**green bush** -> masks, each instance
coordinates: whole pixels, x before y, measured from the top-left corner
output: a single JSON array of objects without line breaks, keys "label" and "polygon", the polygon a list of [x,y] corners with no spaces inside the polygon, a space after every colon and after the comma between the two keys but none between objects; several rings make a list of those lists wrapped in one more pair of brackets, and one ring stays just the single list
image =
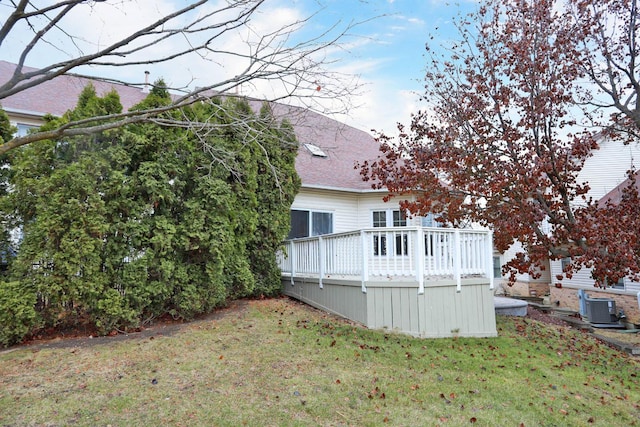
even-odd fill
[{"label": "green bush", "polygon": [[5,346],[17,343],[25,337],[38,323],[38,316],[34,308],[35,304],[36,296],[33,290],[27,288],[15,281],[8,282],[0,281],[0,326],[0,345]]},{"label": "green bush", "polygon": [[[11,279],[31,285],[28,291],[13,285],[4,289],[4,301],[18,311],[10,327],[0,326],[7,342],[21,339],[33,326],[70,327],[87,320],[104,333],[168,314],[187,319],[208,312],[238,297],[278,294],[281,286],[274,254],[289,230],[289,209],[300,184],[294,167],[297,145],[290,126],[274,120],[268,107],[255,115],[247,103],[233,99],[195,105],[167,115],[181,121],[190,119],[215,125],[205,135],[177,127],[163,127],[153,123],[141,123],[92,135],[33,143],[15,152],[10,164],[12,192],[1,195],[0,216],[15,218],[24,236],[9,272]],[[59,118],[48,117],[45,128],[67,121],[120,111],[117,94],[111,93],[100,99],[90,85],[83,91],[76,109]],[[169,102],[167,92],[155,89],[144,102],[156,106]]]}]

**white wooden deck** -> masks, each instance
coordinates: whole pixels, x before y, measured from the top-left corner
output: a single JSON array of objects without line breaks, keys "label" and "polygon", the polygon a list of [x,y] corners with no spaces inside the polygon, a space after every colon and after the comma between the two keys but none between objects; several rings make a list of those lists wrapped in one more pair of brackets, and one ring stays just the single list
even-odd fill
[{"label": "white wooden deck", "polygon": [[492,238],[490,231],[413,227],[377,228],[293,240],[286,242],[286,253],[279,254],[284,293],[317,307],[361,323],[370,328],[384,328],[422,337],[474,336],[479,337],[496,336],[493,288]]}]

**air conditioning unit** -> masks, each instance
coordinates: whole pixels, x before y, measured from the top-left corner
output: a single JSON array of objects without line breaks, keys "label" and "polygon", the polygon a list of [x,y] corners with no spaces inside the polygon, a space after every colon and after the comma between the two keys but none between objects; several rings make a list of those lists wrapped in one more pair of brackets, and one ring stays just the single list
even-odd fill
[{"label": "air conditioning unit", "polygon": [[586,316],[590,323],[598,324],[617,323],[618,319],[616,313],[616,305],[614,300],[603,298],[585,298],[586,308]]}]

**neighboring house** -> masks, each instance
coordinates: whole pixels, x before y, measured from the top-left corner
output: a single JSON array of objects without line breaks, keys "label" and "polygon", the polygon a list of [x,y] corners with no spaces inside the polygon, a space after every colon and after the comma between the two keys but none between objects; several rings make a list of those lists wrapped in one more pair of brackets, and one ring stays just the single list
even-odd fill
[{"label": "neighboring house", "polygon": [[[629,320],[635,323],[640,323],[640,311],[637,299],[637,294],[640,290],[640,283],[631,281],[627,278],[605,289],[595,288],[590,269],[582,269],[575,273],[571,279],[564,278],[560,283],[555,276],[561,274],[563,263],[570,260],[550,261],[551,284],[550,295],[551,302],[578,311],[579,305],[577,290],[584,289],[594,297],[615,299],[618,310],[622,309]],[[587,195],[597,201],[610,197],[627,179],[627,172],[633,165],[637,168],[640,164],[640,144],[636,143],[625,145],[621,142],[610,140],[600,141],[600,149],[593,152],[593,156],[587,159],[582,170],[579,175],[579,180],[583,182],[589,182],[590,189]]]},{"label": "neighboring house", "polygon": [[[356,162],[371,161],[379,155],[379,144],[371,135],[312,111],[273,103],[274,115],[290,120],[300,145],[295,167],[303,184],[291,207],[292,226],[290,237],[296,239],[289,249],[289,258],[282,258],[284,293],[360,322],[370,327],[396,329],[415,335],[432,337],[457,336],[496,336],[491,257],[491,232],[438,228],[432,217],[407,218],[400,210],[398,202],[383,202],[386,191],[372,189],[370,183],[364,182],[355,166]],[[120,95],[125,110],[145,98],[146,92],[139,89],[69,76],[62,76],[0,101],[10,120],[22,132],[41,123],[46,113],[58,116],[75,107],[79,94],[91,82],[100,96],[114,88]],[[0,82],[8,80],[16,65],[0,60]]]},{"label": "neighboring house", "polygon": [[[568,258],[563,260],[549,261],[541,278],[534,280],[527,275],[518,276],[518,282],[513,289],[506,289],[507,293],[526,295],[533,293],[540,297],[547,293],[551,304],[579,311],[578,290],[583,289],[595,297],[615,299],[618,309],[623,309],[628,318],[636,323],[640,323],[640,314],[636,295],[640,290],[640,283],[631,281],[627,278],[605,289],[595,288],[595,282],[591,277],[591,270],[584,268],[573,274],[572,279],[564,278],[560,281],[555,277],[562,274],[564,264],[570,261]],[[633,144],[625,145],[621,142],[607,139],[599,141],[600,148],[594,151],[592,157],[588,158],[578,176],[578,182],[588,182],[590,187],[587,197],[597,201],[609,198],[618,191],[627,179],[627,171],[633,166],[638,167],[640,160],[640,144]],[[515,245],[502,255],[501,262],[505,262],[512,258],[513,254],[520,248]]]}]

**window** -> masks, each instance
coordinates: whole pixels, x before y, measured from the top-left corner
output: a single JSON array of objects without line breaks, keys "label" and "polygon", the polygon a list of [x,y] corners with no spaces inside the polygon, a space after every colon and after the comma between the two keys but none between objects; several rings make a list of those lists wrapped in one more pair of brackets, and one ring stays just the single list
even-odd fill
[{"label": "window", "polygon": [[289,239],[328,234],[333,233],[333,213],[327,212],[321,212],[302,210],[291,210],[291,229],[288,237]]},{"label": "window", "polygon": [[17,129],[16,136],[20,137],[23,136],[27,135],[31,129],[35,129],[39,126],[35,126],[21,123],[17,123],[16,125]]},{"label": "window", "polygon": [[407,221],[405,212],[398,210],[393,210],[389,209],[389,210],[372,211],[372,221],[373,227],[400,227],[407,226]]},{"label": "window", "polygon": [[386,221],[386,212],[384,211],[374,211],[373,214],[373,227],[385,227],[387,226]]},{"label": "window", "polygon": [[500,256],[494,256],[493,259],[493,275],[495,278],[499,278],[502,276]]},{"label": "window", "polygon": [[398,210],[394,210],[393,213],[393,225],[394,227],[407,226],[407,222],[405,213]]},{"label": "window", "polygon": [[434,214],[430,213],[427,216],[421,217],[421,226],[424,227],[440,227],[442,223],[436,222]]},{"label": "window", "polygon": [[288,238],[291,239],[296,238],[305,237],[309,236],[309,211],[291,210],[291,227]]},{"label": "window", "polygon": [[[373,252],[374,256],[387,255],[387,239],[385,234],[374,234],[373,239]],[[387,226],[386,221],[386,211],[375,211],[372,213],[373,217],[372,220],[374,228],[385,227]]]},{"label": "window", "polygon": [[404,255],[404,256],[408,255],[408,234],[404,233],[397,233],[396,231],[395,236],[395,247],[396,255]]},{"label": "window", "polygon": [[[380,232],[373,235],[373,256],[382,256],[387,255],[387,241],[393,242],[393,248],[391,248],[392,253],[400,256],[407,255],[409,250],[408,237],[408,233],[394,232]],[[405,213],[399,210],[372,211],[372,224],[374,228],[389,227],[402,227],[407,226],[407,221]]]},{"label": "window", "polygon": [[571,257],[566,257],[561,260],[561,267],[563,272],[568,268],[571,263],[572,260]]},{"label": "window", "polygon": [[307,143],[303,145],[311,152],[313,156],[318,157],[327,157],[327,154],[319,147],[313,144]]},{"label": "window", "polygon": [[312,212],[312,222],[311,220],[312,228],[312,235],[314,236],[318,235],[329,234],[333,232],[333,214],[325,212]]},{"label": "window", "polygon": [[620,278],[616,283],[611,283],[610,288],[613,289],[621,290],[625,290],[625,287],[624,278]]},{"label": "window", "polygon": [[382,234],[374,234],[373,239],[373,255],[376,256],[383,256],[387,254],[386,235]]}]

